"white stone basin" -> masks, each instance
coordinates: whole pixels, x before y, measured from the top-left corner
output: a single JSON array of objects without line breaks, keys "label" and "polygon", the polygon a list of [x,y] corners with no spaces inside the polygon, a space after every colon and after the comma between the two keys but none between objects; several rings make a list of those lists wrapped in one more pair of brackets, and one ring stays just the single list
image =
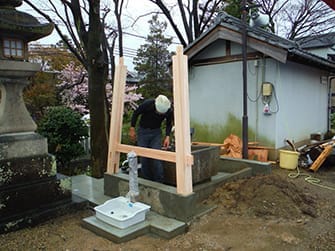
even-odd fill
[{"label": "white stone basin", "polygon": [[114,198],[107,201],[103,204],[95,207],[96,218],[106,223],[121,229],[123,229],[143,221],[145,220],[146,212],[150,211],[150,206],[143,203],[139,202],[132,203],[128,198],[122,196]]}]

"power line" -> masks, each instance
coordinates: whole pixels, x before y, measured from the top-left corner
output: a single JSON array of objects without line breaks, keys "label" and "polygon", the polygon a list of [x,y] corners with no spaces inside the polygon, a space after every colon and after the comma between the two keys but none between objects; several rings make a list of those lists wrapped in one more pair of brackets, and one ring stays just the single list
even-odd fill
[{"label": "power line", "polygon": [[[71,53],[66,50],[61,50],[53,45],[51,44],[34,44],[34,43],[29,45],[29,50],[32,55],[40,55],[42,56],[53,55],[54,53],[66,55],[66,54]],[[123,56],[126,57],[132,58],[136,56],[137,54],[137,50],[135,49],[130,48],[126,47],[123,47]],[[118,46],[115,46],[114,50],[114,54],[118,56],[119,54]]]}]

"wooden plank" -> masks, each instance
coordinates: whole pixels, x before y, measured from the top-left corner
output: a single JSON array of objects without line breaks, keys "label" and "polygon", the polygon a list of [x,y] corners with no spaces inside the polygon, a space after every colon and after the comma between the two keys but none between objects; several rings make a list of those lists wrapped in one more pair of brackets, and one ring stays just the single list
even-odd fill
[{"label": "wooden plank", "polygon": [[332,143],[331,145],[327,145],[318,157],[313,163],[309,170],[316,172],[322,164],[332,151],[333,145]]},{"label": "wooden plank", "polygon": [[173,82],[174,104],[175,132],[176,150],[176,171],[177,193],[184,195],[188,195],[193,192],[192,179],[192,166],[188,161],[188,156],[191,156],[191,142],[190,129],[189,106],[188,74],[188,61],[187,56],[183,55],[183,49],[181,45],[177,47],[176,55],[172,57],[173,67]]},{"label": "wooden plank", "polygon": [[201,50],[205,48],[212,43],[219,39],[219,35],[216,31],[216,29],[214,29],[207,34],[205,38],[202,38],[198,41],[186,51],[187,54],[190,59],[197,55]]},{"label": "wooden plank", "polygon": [[108,157],[107,168],[107,172],[112,174],[118,172],[120,159],[120,154],[117,150],[116,147],[119,142],[121,142],[122,128],[123,117],[124,105],[124,97],[126,80],[127,68],[123,62],[123,58],[119,58],[119,63],[115,69],[115,74],[113,90],[112,107],[111,118],[110,123],[109,144]]},{"label": "wooden plank", "polygon": [[[266,42],[252,37],[248,35],[247,40],[248,47],[249,47],[256,50],[261,52],[283,63],[286,63],[287,57],[287,51],[277,46],[272,45]],[[240,32],[232,30],[229,29],[224,27],[220,27],[220,38],[222,39],[226,39],[237,43],[242,44],[242,36]]]},{"label": "wooden plank", "polygon": [[[152,149],[136,146],[121,144],[116,145],[116,150],[123,153],[127,153],[131,151],[135,151],[136,155],[150,158],[158,159],[170,162],[176,162],[176,153],[174,152],[162,150]],[[190,155],[186,157],[187,159],[187,164],[192,166],[193,162],[193,157],[194,156]]]},{"label": "wooden plank", "polygon": [[205,142],[192,142],[192,145],[207,146],[222,146],[223,148],[224,144],[223,143],[219,143]]}]

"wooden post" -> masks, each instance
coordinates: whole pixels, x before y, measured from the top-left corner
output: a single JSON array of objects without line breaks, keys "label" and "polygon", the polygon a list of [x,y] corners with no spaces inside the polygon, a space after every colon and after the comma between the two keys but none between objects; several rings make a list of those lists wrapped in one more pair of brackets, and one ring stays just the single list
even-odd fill
[{"label": "wooden post", "polygon": [[174,102],[174,111],[176,146],[176,153],[167,151],[151,149],[135,146],[121,144],[122,123],[124,102],[124,95],[127,69],[123,64],[123,59],[121,58],[118,66],[116,67],[113,91],[112,109],[110,129],[109,144],[107,173],[113,174],[119,171],[120,152],[127,153],[131,151],[135,151],[137,155],[176,163],[177,193],[185,196],[193,193],[192,174],[193,157],[191,153],[191,141],[190,132],[189,109],[188,76],[187,58],[183,53],[183,49],[180,45],[177,49],[177,55],[173,57],[173,68]]},{"label": "wooden post", "polygon": [[114,173],[118,172],[119,166],[120,156],[120,152],[117,151],[117,145],[121,142],[122,128],[123,117],[124,105],[124,97],[126,80],[127,68],[124,63],[122,56],[119,60],[119,65],[117,65],[115,69],[115,73],[113,89],[112,108],[110,124],[109,143],[107,170],[108,173]]},{"label": "wooden post", "polygon": [[189,101],[188,78],[188,65],[187,56],[183,55],[183,50],[182,46],[177,46],[177,54],[173,58],[173,83],[174,105],[175,134],[176,150],[176,171],[177,193],[184,195],[192,194],[192,169],[191,167],[193,163],[189,161],[191,154],[190,120],[189,117]]}]

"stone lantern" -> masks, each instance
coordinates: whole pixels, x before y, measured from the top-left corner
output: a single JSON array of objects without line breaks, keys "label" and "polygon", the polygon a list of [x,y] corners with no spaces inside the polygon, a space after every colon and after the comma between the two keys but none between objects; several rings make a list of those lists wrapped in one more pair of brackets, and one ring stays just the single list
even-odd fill
[{"label": "stone lantern", "polygon": [[31,15],[15,10],[15,7],[21,5],[22,1],[14,0],[10,1],[0,0],[0,71],[2,100],[0,106],[0,135],[7,133],[34,132],[36,129],[36,125],[27,110],[22,97],[22,90],[28,83],[28,77],[32,76],[40,70],[40,64],[32,63],[28,62],[28,42],[33,41],[46,36],[50,34],[53,29],[53,25],[49,23],[45,24],[41,24]]},{"label": "stone lantern", "polygon": [[58,176],[52,155],[48,154],[47,139],[35,132],[37,127],[26,108],[23,98],[22,91],[29,83],[29,78],[41,69],[41,64],[28,62],[28,43],[46,36],[52,32],[54,27],[51,23],[42,24],[32,15],[14,9],[23,3],[19,0],[0,0],[0,86],[1,90],[0,111],[0,233],[17,229],[26,225],[35,223],[45,218],[49,218],[52,213],[59,212],[60,205],[69,204],[71,200],[71,179]]}]

